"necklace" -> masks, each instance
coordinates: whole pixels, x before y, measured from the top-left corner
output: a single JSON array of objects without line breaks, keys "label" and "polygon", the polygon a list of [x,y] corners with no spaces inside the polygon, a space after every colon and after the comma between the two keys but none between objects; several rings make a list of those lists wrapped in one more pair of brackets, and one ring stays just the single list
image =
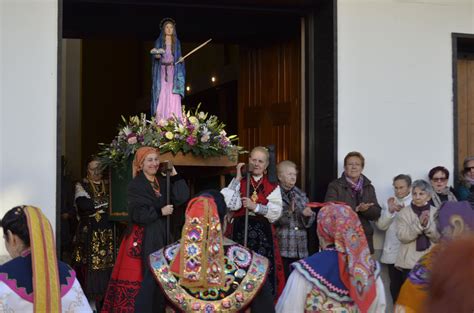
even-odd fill
[{"label": "necklace", "polygon": [[105,185],[103,180],[100,181],[101,188],[100,192],[97,188],[96,183],[89,179],[88,179],[93,191],[94,195],[94,196],[99,197],[104,196],[106,194],[105,189]]},{"label": "necklace", "polygon": [[252,176],[250,179],[250,180],[253,190],[252,197],[251,195],[251,200],[255,203],[257,203],[258,198],[257,189],[259,188],[263,181],[263,177],[260,179],[256,185],[254,185],[253,178]]}]

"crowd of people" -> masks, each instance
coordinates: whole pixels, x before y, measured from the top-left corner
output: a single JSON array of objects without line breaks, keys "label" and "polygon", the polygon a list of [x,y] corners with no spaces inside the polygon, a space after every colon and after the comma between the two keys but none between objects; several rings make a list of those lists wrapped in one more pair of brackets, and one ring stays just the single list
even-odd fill
[{"label": "crowd of people", "polygon": [[[296,186],[298,173],[297,165],[289,159],[276,164],[270,150],[259,146],[250,151],[248,164],[238,163],[236,174],[228,186],[220,190],[206,190],[190,198],[190,188],[172,165],[167,180],[160,172],[159,150],[149,147],[138,148],[133,161],[133,179],[128,186],[127,198],[129,222],[115,260],[112,228],[108,218],[108,181],[102,177],[98,158],[90,158],[86,165],[86,177],[75,185],[75,206],[78,217],[78,225],[74,238],[70,266],[57,260],[51,226],[39,208],[28,206],[16,207],[7,212],[1,221],[6,247],[12,260],[0,266],[0,306],[5,310],[90,312],[271,312],[385,312],[388,302],[393,301],[395,312],[444,312],[441,308],[459,312],[473,312],[474,300],[454,295],[450,286],[467,284],[463,292],[472,295],[474,275],[473,257],[474,203],[474,157],[466,157],[457,190],[448,186],[449,170],[439,165],[428,172],[428,180],[418,179],[413,182],[409,174],[398,174],[392,180],[394,195],[379,205],[374,186],[363,173],[366,161],[360,152],[349,152],[344,159],[344,170],[340,177],[329,184],[324,203],[312,203],[303,191]],[[180,241],[171,242],[167,222],[175,207],[186,203],[187,207]],[[375,258],[373,241],[374,227],[386,232],[380,263]],[[316,223],[320,248],[313,256],[308,253],[308,229]],[[458,262],[448,280],[442,274],[448,265]],[[382,281],[381,268],[388,270],[388,281]],[[384,284],[389,285],[390,295],[384,293]]]}]

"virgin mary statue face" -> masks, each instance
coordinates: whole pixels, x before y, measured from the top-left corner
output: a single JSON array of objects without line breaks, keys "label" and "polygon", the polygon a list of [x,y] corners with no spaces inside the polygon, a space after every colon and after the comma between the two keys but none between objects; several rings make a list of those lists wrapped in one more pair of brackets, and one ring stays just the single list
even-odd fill
[{"label": "virgin mary statue face", "polygon": [[165,35],[170,36],[172,36],[174,32],[174,27],[173,23],[169,22],[167,23],[166,23],[164,27],[164,31]]}]

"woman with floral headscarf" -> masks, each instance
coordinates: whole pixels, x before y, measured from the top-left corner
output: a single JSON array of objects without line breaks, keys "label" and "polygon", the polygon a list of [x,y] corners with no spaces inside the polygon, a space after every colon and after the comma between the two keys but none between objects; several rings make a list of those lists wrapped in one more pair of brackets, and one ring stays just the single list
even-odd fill
[{"label": "woman with floral headscarf", "polygon": [[143,312],[156,312],[161,304],[160,297],[155,294],[156,290],[154,281],[150,271],[147,266],[149,254],[163,247],[166,243],[166,218],[173,213],[174,206],[180,205],[186,202],[189,197],[189,190],[185,182],[173,167],[171,174],[170,198],[172,204],[166,204],[166,179],[158,172],[160,163],[158,150],[151,147],[141,147],[136,151],[133,163],[133,179],[128,186],[128,215],[130,220],[127,234],[123,239],[108,288],[102,312],[128,311]]},{"label": "woman with floral headscarf", "polygon": [[276,312],[354,312],[385,312],[385,295],[377,264],[371,256],[361,223],[356,213],[347,205],[328,203],[319,211],[317,219],[317,230],[322,250],[316,254],[292,264],[294,269],[277,304]]},{"label": "woman with floral headscarf", "polygon": [[4,216],[1,222],[7,251],[13,259],[0,266],[0,312],[81,312],[85,313],[92,312],[80,284],[76,278],[76,272],[66,264],[57,259],[53,232],[49,221],[39,208],[31,206],[19,206],[11,209]]}]

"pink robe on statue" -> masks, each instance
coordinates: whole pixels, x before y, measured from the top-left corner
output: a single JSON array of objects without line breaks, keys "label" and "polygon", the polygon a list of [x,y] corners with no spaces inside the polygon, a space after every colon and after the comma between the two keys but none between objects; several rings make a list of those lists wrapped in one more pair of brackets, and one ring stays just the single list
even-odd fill
[{"label": "pink robe on statue", "polygon": [[171,51],[171,45],[166,45],[165,53],[161,57],[161,79],[160,77],[161,88],[158,100],[155,118],[157,122],[165,118],[165,120],[174,115],[181,119],[182,115],[181,102],[181,95],[173,93],[174,69],[174,63],[175,61]]}]

